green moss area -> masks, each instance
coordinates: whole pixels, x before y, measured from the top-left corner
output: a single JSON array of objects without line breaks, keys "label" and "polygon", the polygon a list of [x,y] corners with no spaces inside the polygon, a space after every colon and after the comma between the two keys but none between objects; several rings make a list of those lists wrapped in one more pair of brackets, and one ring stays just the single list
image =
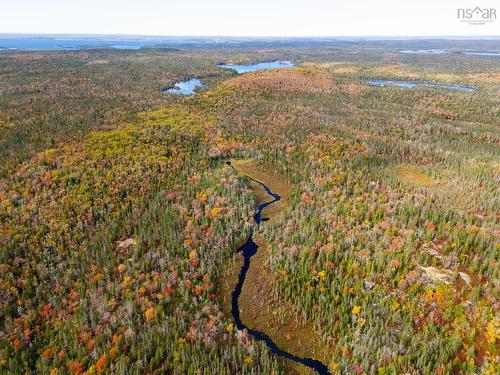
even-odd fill
[{"label": "green moss area", "polygon": [[[211,65],[222,60],[243,61],[255,59],[256,50],[158,52],[144,51],[115,54],[110,52],[26,53],[2,53],[1,151],[6,160],[0,185],[0,373],[126,373],[300,373],[308,370],[271,356],[266,347],[234,327],[227,303],[240,264],[233,251],[247,238],[257,202],[265,198],[244,173],[265,182],[285,198],[264,213],[270,218],[255,232],[261,248],[253,263],[241,297],[242,318],[248,325],[266,332],[286,351],[323,360],[334,373],[496,373],[498,369],[498,259],[500,132],[498,124],[499,61],[460,56],[401,56],[382,46],[351,47],[262,50],[263,59],[288,57],[302,60],[298,69],[249,73],[240,77]],[[205,75],[213,86],[190,98],[159,97],[158,87],[185,75]],[[431,88],[370,87],[365,79],[406,79],[473,85],[479,90],[469,93]],[[79,102],[71,88],[81,87],[87,99]],[[185,71],[183,65],[191,58],[197,60]],[[224,165],[230,159],[240,174]],[[157,83],[159,69],[167,71]]]}]

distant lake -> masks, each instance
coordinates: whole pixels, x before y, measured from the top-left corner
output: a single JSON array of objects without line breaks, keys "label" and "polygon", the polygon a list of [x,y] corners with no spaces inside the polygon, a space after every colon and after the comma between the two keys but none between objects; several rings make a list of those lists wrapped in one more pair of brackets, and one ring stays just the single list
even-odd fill
[{"label": "distant lake", "polygon": [[400,53],[411,54],[441,54],[446,53],[446,51],[442,49],[422,49],[414,50],[408,49],[410,50],[403,50],[399,51]]},{"label": "distant lake", "polygon": [[295,66],[293,62],[287,60],[281,61],[276,60],[271,62],[264,62],[253,64],[244,65],[224,64],[220,64],[216,66],[223,68],[235,70],[239,74],[256,71],[262,70],[273,69],[287,68]]},{"label": "distant lake", "polygon": [[470,52],[462,52],[462,53],[467,55],[486,56],[491,56],[500,57],[500,52],[492,51],[483,51],[485,52],[479,51],[474,51]]},{"label": "distant lake", "polygon": [[192,95],[195,93],[195,89],[198,87],[207,87],[208,85],[204,83],[199,79],[195,78],[193,78],[188,80],[179,82],[174,85],[175,86],[162,92],[170,94],[188,95]]},{"label": "distant lake", "polygon": [[149,37],[145,38],[141,37],[120,38],[116,37],[97,36],[77,37],[66,36],[62,37],[58,36],[43,35],[37,36],[29,36],[5,35],[0,35],[0,50],[78,50],[96,48],[110,48],[132,50],[137,50],[141,48],[191,46],[219,44],[234,44],[241,43],[241,41],[229,39],[211,38],[162,37],[154,38]]},{"label": "distant lake", "polygon": [[392,86],[407,88],[413,88],[417,86],[446,88],[454,90],[458,90],[462,91],[471,92],[477,90],[473,87],[460,85],[453,85],[437,83],[419,82],[397,81],[373,80],[368,80],[368,84],[379,87]]},{"label": "distant lake", "polygon": [[149,46],[151,47],[157,45],[159,41],[151,40],[114,40],[96,39],[48,38],[39,37],[41,38],[32,37],[34,38],[0,38],[0,49],[15,50],[15,49],[28,50],[76,50],[100,47],[104,47],[122,49],[138,49]]}]

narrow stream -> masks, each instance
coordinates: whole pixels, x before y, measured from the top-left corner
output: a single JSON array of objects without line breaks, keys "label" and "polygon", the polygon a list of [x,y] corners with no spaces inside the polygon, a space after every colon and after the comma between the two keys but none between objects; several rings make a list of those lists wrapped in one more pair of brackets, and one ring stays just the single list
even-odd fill
[{"label": "narrow stream", "polygon": [[[238,248],[237,252],[242,252],[244,258],[244,262],[240,272],[238,281],[232,293],[232,313],[235,320],[236,326],[239,330],[245,330],[257,340],[265,342],[270,350],[275,354],[306,366],[316,371],[321,375],[329,375],[330,373],[327,366],[321,362],[317,360],[309,358],[301,358],[282,350],[274,343],[270,337],[263,333],[249,328],[241,321],[238,300],[250,266],[251,257],[257,253],[258,247],[253,240],[253,232],[251,232],[249,237],[245,244]],[[272,200],[259,205],[255,216],[255,220],[258,226],[262,221],[266,221],[269,219],[262,219],[261,215],[264,208],[280,200],[281,196],[271,191],[270,188],[260,181],[248,177],[254,182],[260,185],[268,195],[272,197]],[[226,164],[236,170],[228,161]]]}]

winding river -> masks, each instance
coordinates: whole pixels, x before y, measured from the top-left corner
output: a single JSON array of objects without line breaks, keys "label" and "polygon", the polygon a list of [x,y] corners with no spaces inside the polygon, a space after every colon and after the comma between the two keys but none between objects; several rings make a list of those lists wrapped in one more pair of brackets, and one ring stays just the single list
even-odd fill
[{"label": "winding river", "polygon": [[[279,356],[304,365],[316,371],[321,375],[329,375],[330,373],[327,366],[321,362],[315,359],[298,357],[279,348],[275,342],[267,334],[249,328],[241,321],[238,301],[250,266],[251,257],[257,253],[258,247],[253,240],[253,232],[251,232],[247,241],[242,246],[237,249],[237,252],[242,252],[244,258],[244,262],[239,275],[238,282],[233,290],[231,298],[232,308],[232,313],[235,320],[236,327],[240,330],[245,330],[257,340],[265,342],[271,352]],[[280,195],[271,191],[270,188],[260,181],[248,177],[254,182],[260,185],[263,189],[273,199],[257,206],[257,211],[254,218],[258,226],[263,221],[268,220],[262,218],[262,213],[263,209],[277,202],[281,199]],[[226,162],[227,165],[236,170],[231,164],[231,162]]]}]

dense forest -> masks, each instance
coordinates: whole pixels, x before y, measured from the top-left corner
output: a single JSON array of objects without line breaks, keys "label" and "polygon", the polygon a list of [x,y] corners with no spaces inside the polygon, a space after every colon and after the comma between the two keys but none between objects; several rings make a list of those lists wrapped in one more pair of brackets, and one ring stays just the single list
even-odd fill
[{"label": "dense forest", "polygon": [[[243,260],[236,251],[252,231],[259,248],[240,298],[244,323],[269,335],[280,347],[299,356],[319,359],[335,374],[495,374],[499,372],[500,138],[500,58],[493,56],[401,54],[398,49],[441,46],[438,41],[400,42],[277,45],[123,51],[108,49],[47,52],[1,51],[0,61],[0,373],[83,374],[107,373],[190,374],[313,374],[312,370],[270,353],[268,346],[235,327],[229,301]],[[257,226],[254,219],[256,205],[267,198],[247,176],[263,181],[283,197],[279,205],[264,213],[272,219]],[[222,62],[240,64],[280,59],[293,61],[296,67],[239,74],[216,66]],[[433,87],[378,87],[367,84],[368,79],[446,83],[475,87],[472,93]],[[209,84],[192,96],[167,95],[162,90],[193,76]],[[449,49],[475,49],[465,42],[450,42]]]}]

